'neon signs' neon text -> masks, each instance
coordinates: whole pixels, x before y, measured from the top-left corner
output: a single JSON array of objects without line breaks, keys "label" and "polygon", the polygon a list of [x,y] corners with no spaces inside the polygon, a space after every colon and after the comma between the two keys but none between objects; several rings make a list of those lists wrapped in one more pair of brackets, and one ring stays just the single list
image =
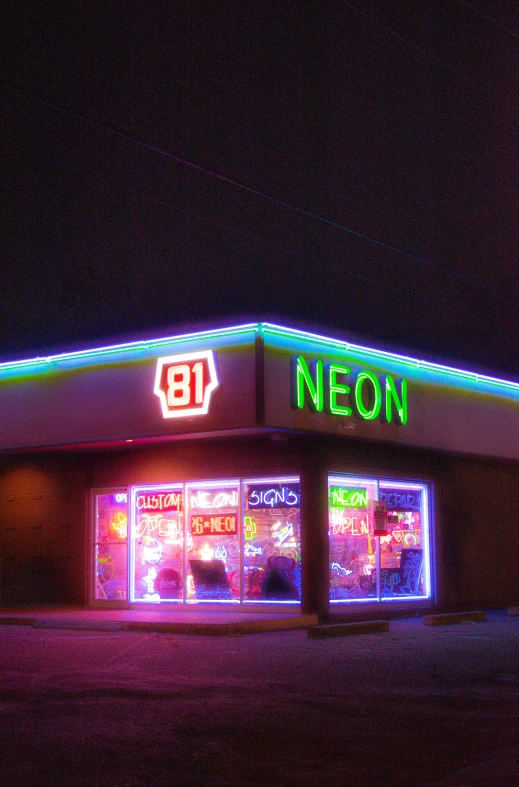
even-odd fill
[{"label": "'neon signs' neon text", "polygon": [[198,490],[190,497],[190,506],[194,509],[209,509],[235,507],[238,505],[239,497],[237,490]]},{"label": "'neon signs' neon text", "polygon": [[289,485],[280,485],[275,487],[265,486],[249,486],[247,503],[249,508],[272,508],[295,507],[299,506],[300,497],[299,484],[291,484]]},{"label": "'neon signs' neon text", "polygon": [[333,363],[325,364],[319,359],[311,361],[309,366],[303,356],[299,355],[292,358],[291,387],[292,408],[303,409],[306,403],[312,412],[326,412],[332,415],[348,417],[354,415],[361,420],[371,421],[380,418],[383,422],[390,423],[394,420],[404,426],[408,420],[408,405],[407,382],[403,377],[395,381],[389,374],[378,376],[370,370],[361,370],[352,375],[352,369],[345,365]]}]

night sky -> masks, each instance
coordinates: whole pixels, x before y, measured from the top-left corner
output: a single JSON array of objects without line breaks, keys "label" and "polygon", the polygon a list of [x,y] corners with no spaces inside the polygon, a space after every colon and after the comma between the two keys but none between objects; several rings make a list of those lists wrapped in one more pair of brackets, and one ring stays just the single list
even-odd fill
[{"label": "night sky", "polygon": [[242,319],[269,318],[432,359],[519,379],[519,6],[516,0],[376,0],[262,1],[31,2],[17,0],[7,12],[2,109],[5,146],[0,315],[0,356],[5,359],[147,335],[160,335]]}]

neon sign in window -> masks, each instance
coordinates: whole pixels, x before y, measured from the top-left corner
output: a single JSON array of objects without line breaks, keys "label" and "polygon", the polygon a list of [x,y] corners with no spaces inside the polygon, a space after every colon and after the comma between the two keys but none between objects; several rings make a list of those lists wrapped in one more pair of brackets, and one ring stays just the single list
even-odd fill
[{"label": "neon sign in window", "polygon": [[173,510],[178,511],[182,510],[183,504],[183,493],[180,491],[169,491],[167,492],[159,492],[138,494],[136,500],[136,507],[138,511],[156,511]]},{"label": "neon sign in window", "polygon": [[[430,563],[428,490],[426,485],[412,482],[363,479],[335,476],[329,478],[330,602],[335,603],[378,601],[396,601],[431,598],[431,568]],[[387,521],[384,535],[376,535],[374,516],[375,507],[378,501],[387,505]]]},{"label": "neon sign in window", "polygon": [[300,497],[299,484],[280,484],[274,485],[248,485],[247,490],[247,506],[249,509],[258,508],[276,508],[299,507],[300,501]]},{"label": "neon sign in window", "polygon": [[376,568],[377,543],[373,533],[372,506],[376,496],[376,483],[363,479],[334,477],[329,479],[329,544],[330,562],[329,577],[330,599],[331,603],[374,600],[377,596]]},{"label": "neon sign in window", "polygon": [[238,506],[239,500],[239,492],[235,489],[211,490],[203,488],[190,492],[190,507],[196,509],[218,509],[228,507],[234,507]]},{"label": "neon sign in window", "polygon": [[368,503],[368,494],[367,489],[342,487],[338,486],[331,486],[329,491],[330,503],[330,508],[351,508],[366,507]]},{"label": "neon sign in window", "polygon": [[184,559],[184,497],[182,485],[168,485],[160,487],[135,487],[132,494],[132,583],[131,600],[151,602],[179,602],[183,601]]},{"label": "neon sign in window", "polygon": [[[241,480],[206,481],[133,487],[131,491],[130,521],[131,601],[149,603],[180,602],[189,604],[230,602],[277,603],[299,603],[301,594],[300,563],[300,485],[297,476]],[[122,527],[122,517],[117,517],[117,524]]]},{"label": "neon sign in window", "polygon": [[193,535],[225,535],[230,534],[235,535],[237,532],[237,518],[236,514],[219,514],[214,516],[194,515],[191,516],[191,531]]},{"label": "neon sign in window", "polygon": [[191,603],[206,602],[240,602],[241,592],[240,534],[239,530],[240,512],[240,487],[237,481],[231,482],[207,482],[186,485],[186,497],[188,504],[187,524],[191,541],[187,553],[188,593],[187,601]]},{"label": "neon sign in window", "polygon": [[180,417],[207,414],[209,407],[212,391],[218,387],[218,382],[214,354],[211,350],[190,353],[173,355],[157,359],[157,366],[154,391],[160,400],[164,418]]}]

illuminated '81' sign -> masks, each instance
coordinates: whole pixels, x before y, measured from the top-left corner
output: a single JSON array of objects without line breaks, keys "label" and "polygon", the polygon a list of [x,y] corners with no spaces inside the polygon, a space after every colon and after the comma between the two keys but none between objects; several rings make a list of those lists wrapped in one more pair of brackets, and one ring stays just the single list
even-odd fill
[{"label": "illuminated '81' sign", "polygon": [[190,353],[174,355],[158,359],[155,382],[154,392],[160,399],[164,418],[182,417],[207,414],[209,407],[211,393],[218,385],[214,356],[212,351],[202,351]]}]

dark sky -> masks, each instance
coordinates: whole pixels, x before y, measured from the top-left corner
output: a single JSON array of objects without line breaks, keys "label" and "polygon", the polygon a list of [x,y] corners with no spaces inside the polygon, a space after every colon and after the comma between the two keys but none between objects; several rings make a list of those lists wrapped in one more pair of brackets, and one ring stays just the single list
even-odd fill
[{"label": "dark sky", "polygon": [[239,317],[268,317],[423,356],[519,378],[519,67],[519,7],[516,0],[360,0],[242,1],[51,2],[18,0],[8,10],[2,111],[5,145],[0,317],[0,355],[4,358],[128,337],[131,333],[161,334]]}]

